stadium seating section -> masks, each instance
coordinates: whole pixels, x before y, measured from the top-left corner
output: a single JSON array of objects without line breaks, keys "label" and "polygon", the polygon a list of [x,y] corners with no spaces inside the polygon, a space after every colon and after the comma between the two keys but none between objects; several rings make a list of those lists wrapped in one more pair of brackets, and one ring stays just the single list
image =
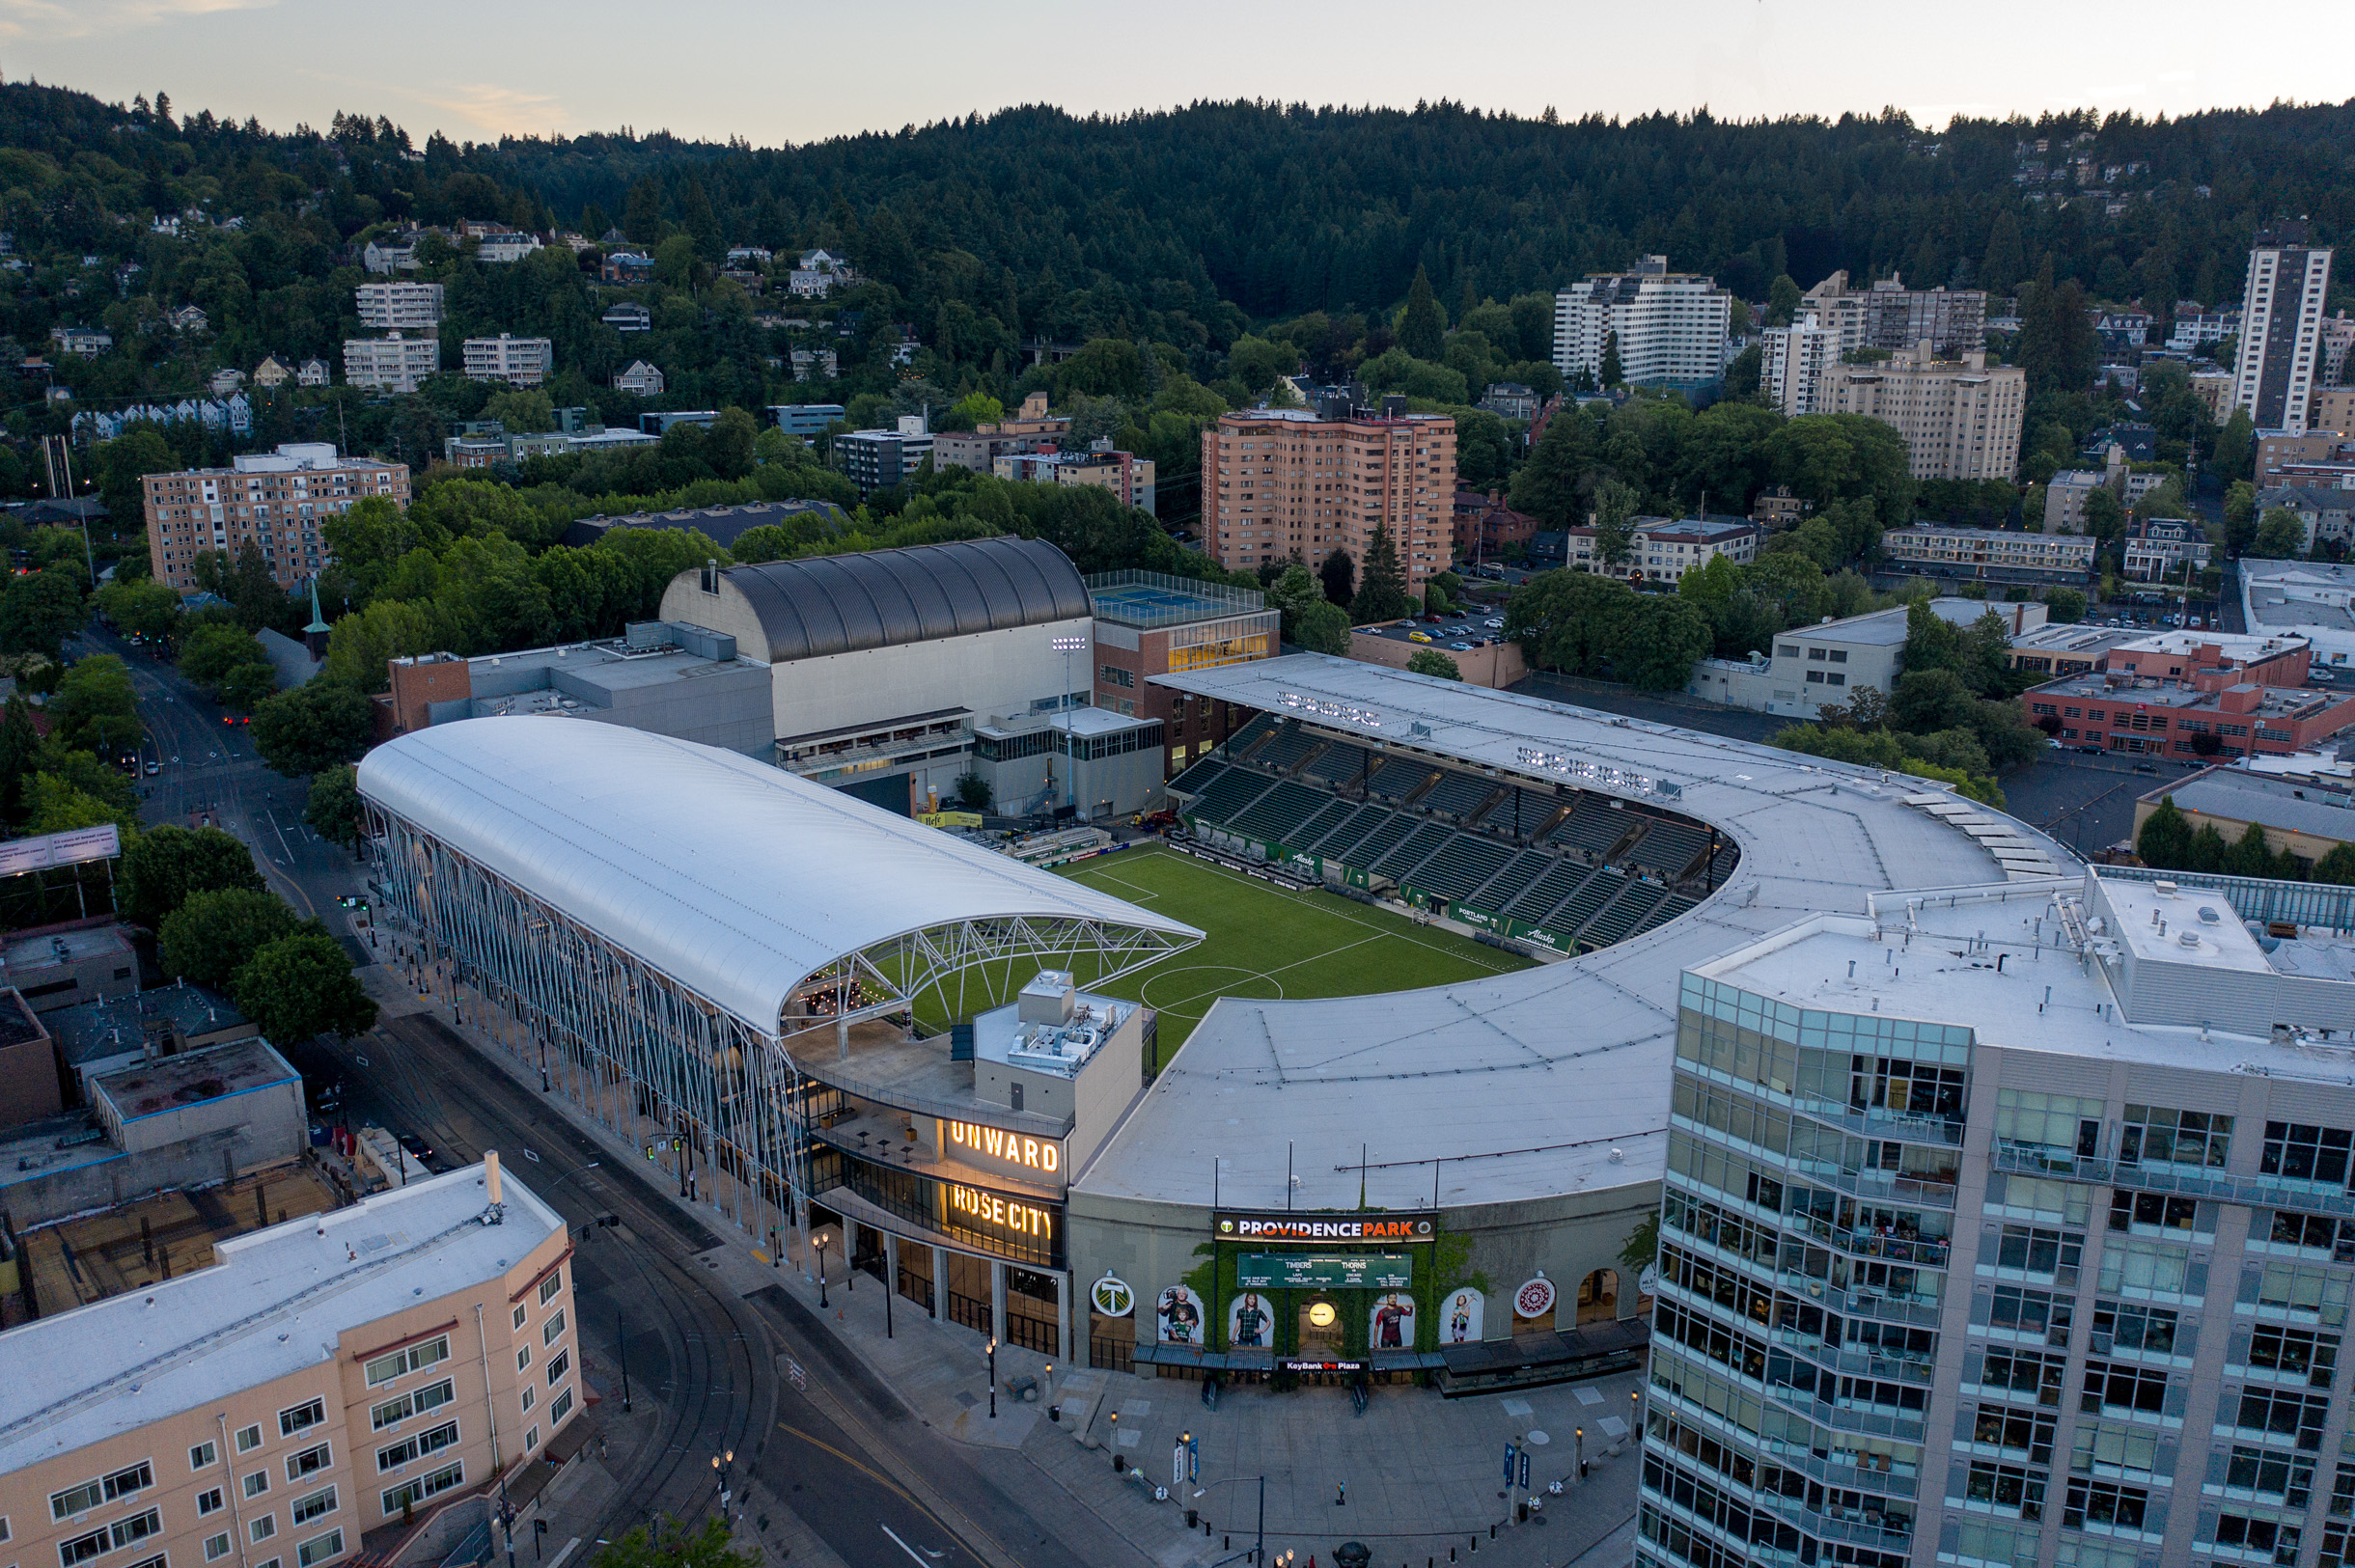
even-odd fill
[{"label": "stadium seating section", "polygon": [[1433,898],[1500,914],[1588,949],[1624,940],[1688,912],[1733,868],[1738,852],[1728,843],[1711,852],[1710,832],[1692,822],[1564,786],[1557,791],[1513,784],[1417,757],[1390,756],[1261,714],[1234,735],[1218,756],[1195,762],[1170,784],[1183,816],[1199,830],[1220,830],[1296,854],[1311,854]]}]

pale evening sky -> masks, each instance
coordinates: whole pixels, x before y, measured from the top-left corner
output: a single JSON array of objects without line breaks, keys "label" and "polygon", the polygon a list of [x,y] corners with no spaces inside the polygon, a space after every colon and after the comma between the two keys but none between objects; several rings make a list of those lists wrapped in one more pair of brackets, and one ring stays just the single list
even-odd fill
[{"label": "pale evening sky", "polygon": [[389,116],[419,137],[437,129],[456,140],[631,127],[774,145],[1042,100],[1078,113],[1169,107],[1198,98],[1264,97],[1321,104],[1449,99],[1517,112],[1636,114],[1705,105],[1725,119],[1900,107],[1935,126],[1953,114],[2005,115],[2085,105],[2152,114],[2349,96],[2355,8],[2348,0],[2282,0],[2247,11],[2193,0],[1624,0],[1449,6],[1213,0],[1149,6],[1050,0],[812,5],[795,0],[0,0],[0,73],[82,89],[115,100],[166,90],[177,108],[322,127],[337,109]]}]

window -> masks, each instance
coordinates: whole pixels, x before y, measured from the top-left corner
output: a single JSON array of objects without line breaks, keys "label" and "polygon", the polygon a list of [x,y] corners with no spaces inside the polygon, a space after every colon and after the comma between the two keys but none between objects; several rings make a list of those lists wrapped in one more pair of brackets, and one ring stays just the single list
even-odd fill
[{"label": "window", "polygon": [[2065,1344],[2073,1317],[2073,1307],[2069,1300],[2042,1291],[1999,1285],[1994,1292],[1990,1324],[1998,1329],[2046,1336],[2054,1344]]},{"label": "window", "polygon": [[96,1480],[53,1494],[49,1499],[54,1520],[63,1520],[99,1505],[104,1499],[100,1482]]},{"label": "window", "polygon": [[1973,1441],[1978,1444],[2024,1453],[2033,1464],[2050,1464],[2056,1421],[2050,1415],[2040,1415],[1998,1405],[1981,1405],[1975,1419]]},{"label": "window", "polygon": [[550,1425],[561,1424],[573,1406],[573,1391],[568,1388],[561,1391],[551,1405],[549,1415]]},{"label": "window", "polygon": [[188,1451],[191,1472],[201,1472],[210,1468],[217,1463],[217,1447],[213,1442],[208,1441],[191,1447]]},{"label": "window", "polygon": [[324,1420],[323,1400],[315,1398],[309,1401],[279,1413],[278,1420],[283,1437],[291,1437]]},{"label": "window", "polygon": [[414,1435],[404,1441],[379,1449],[376,1456],[379,1472],[388,1472],[418,1458],[429,1456],[454,1444],[458,1441],[458,1425],[454,1421]]},{"label": "window", "polygon": [[2347,1279],[2318,1265],[2268,1262],[2259,1273],[2257,1288],[2257,1306],[2296,1313],[2311,1313],[2320,1322],[2336,1326],[2344,1322],[2348,1288]]},{"label": "window", "polygon": [[2260,1214],[2253,1224],[2253,1233],[2265,1235],[2271,1245],[2327,1252],[2335,1262],[2355,1263],[2355,1221],[2342,1221],[2291,1211],[2271,1211],[2269,1224]]},{"label": "window", "polygon": [[2072,1281],[2082,1254],[2083,1237],[2073,1232],[2006,1224],[2001,1230],[1996,1260],[1998,1267],[2019,1270],[2029,1274],[2060,1277],[2063,1270],[2069,1271],[2066,1278]]},{"label": "window", "polygon": [[269,1490],[270,1482],[268,1473],[266,1470],[251,1472],[242,1478],[242,1491],[245,1498],[252,1499],[265,1495]]},{"label": "window", "polygon": [[2100,1527],[2141,1530],[2146,1516],[2148,1494],[2144,1489],[2098,1481],[2072,1481],[2068,1487],[2063,1524],[2068,1528]]},{"label": "window", "polygon": [[263,1513],[248,1522],[249,1538],[254,1544],[274,1537],[276,1531],[275,1513]]},{"label": "window", "polygon": [[412,1507],[417,1503],[460,1486],[463,1482],[463,1462],[455,1462],[381,1493],[382,1511],[389,1516],[399,1515],[404,1506]]},{"label": "window", "polygon": [[2097,1352],[2135,1351],[2157,1355],[2174,1355],[2178,1314],[2172,1310],[2136,1305],[2097,1302],[2093,1320],[2094,1347]]},{"label": "window", "polygon": [[2301,1532],[2297,1526],[2269,1519],[2224,1513],[2217,1519],[2215,1535],[2216,1545],[2253,1553],[2270,1554],[2273,1562],[2291,1568],[2297,1563]]},{"label": "window", "polygon": [[1981,1388],[2031,1398],[2040,1405],[2050,1407],[2059,1406],[2065,1369],[2064,1358],[1994,1345],[1987,1352],[1979,1381]]},{"label": "window", "polygon": [[449,1357],[448,1335],[444,1334],[368,1361],[364,1369],[367,1385],[374,1387],[437,1363]]},{"label": "window", "polygon": [[535,1388],[527,1385],[522,1391],[520,1403],[520,1409],[523,1415],[528,1415],[535,1406],[537,1398],[537,1391]]},{"label": "window", "polygon": [[2304,1509],[2311,1499],[2314,1462],[2313,1458],[2237,1444],[2231,1448],[2227,1462],[2226,1486],[2282,1499],[2285,1505]]},{"label": "window", "polygon": [[521,1305],[516,1305],[513,1311],[513,1326],[514,1330],[519,1331],[525,1327],[528,1315],[527,1308]]},{"label": "window", "polygon": [[2064,1158],[2095,1155],[2098,1151],[2103,1105],[2101,1099],[1999,1088],[1995,1134],[2002,1142],[2038,1146]]},{"label": "window", "polygon": [[2147,1414],[2162,1414],[2168,1384],[2166,1372],[2092,1360],[2088,1361],[2080,1410],[2087,1415],[2111,1410]]},{"label": "window", "polygon": [[413,1415],[426,1414],[451,1402],[454,1397],[454,1383],[446,1378],[439,1383],[422,1388],[371,1407],[372,1430],[381,1430],[396,1424]]},{"label": "window", "polygon": [[524,1445],[527,1453],[537,1448],[540,1443],[540,1429],[537,1426],[533,1426],[527,1433]]},{"label": "window", "polygon": [[566,1325],[565,1313],[560,1309],[551,1316],[543,1326],[542,1333],[542,1345],[551,1344],[564,1333]]},{"label": "window", "polygon": [[287,1475],[291,1482],[331,1467],[331,1454],[329,1444],[322,1444],[287,1458],[286,1464]]},{"label": "window", "polygon": [[2355,1465],[2341,1463],[2336,1470],[2332,1492],[2327,1512],[2333,1517],[2345,1518],[2355,1515]]},{"label": "window", "polygon": [[216,1486],[198,1493],[195,1499],[197,1511],[200,1517],[208,1516],[222,1509],[225,1505],[222,1489]]},{"label": "window", "polygon": [[228,1554],[232,1549],[232,1538],[229,1532],[220,1532],[208,1538],[204,1544],[206,1561],[213,1561]]},{"label": "window", "polygon": [[2151,1431],[2096,1421],[2080,1424],[2075,1437],[2070,1470],[2078,1473],[2112,1476],[2146,1477],[2155,1474],[2159,1461],[2160,1435]]},{"label": "window", "polygon": [[337,1505],[337,1491],[331,1486],[295,1500],[291,1506],[291,1522],[298,1527],[336,1511]]},{"label": "window", "polygon": [[344,1549],[344,1533],[339,1527],[300,1544],[297,1554],[299,1568],[312,1568],[340,1554]]},{"label": "window", "polygon": [[260,1446],[263,1441],[262,1428],[257,1424],[243,1428],[236,1434],[236,1446],[239,1453],[249,1452]]},{"label": "window", "polygon": [[2040,1519],[2046,1482],[2040,1474],[2033,1475],[2023,1468],[1976,1460],[1969,1468],[1966,1479],[1966,1498],[2027,1520]]},{"label": "window", "polygon": [[516,1363],[519,1373],[530,1366],[532,1359],[532,1350],[528,1344],[518,1348],[516,1355]]},{"label": "window", "polygon": [[2248,1359],[2249,1366],[2268,1369],[2307,1380],[2313,1387],[2326,1389],[2332,1386],[2339,1336],[2259,1323],[2254,1330]]},{"label": "window", "polygon": [[2299,1448],[2311,1451],[2318,1448],[2328,1408],[2327,1398],[2252,1387],[2242,1392],[2235,1420],[2237,1429],[2294,1440]]},{"label": "window", "polygon": [[2139,1237],[2112,1240],[2104,1247],[2097,1287],[2105,1292],[2127,1291],[2179,1295],[2185,1293],[2192,1274],[2189,1247]]},{"label": "window", "polygon": [[568,1372],[569,1361],[568,1348],[560,1351],[549,1363],[546,1372],[546,1383],[552,1388]]},{"label": "window", "polygon": [[2198,1204],[2194,1199],[2166,1194],[2135,1193],[2120,1189],[2114,1193],[2110,1212],[2109,1228],[2113,1231],[2124,1231],[2136,1226],[2152,1227],[2189,1232],[2194,1230]]},{"label": "window", "polygon": [[2264,1174],[2344,1187],[2348,1178],[2350,1145],[2355,1143],[2355,1135],[2343,1130],[2268,1121],[2260,1168]]}]

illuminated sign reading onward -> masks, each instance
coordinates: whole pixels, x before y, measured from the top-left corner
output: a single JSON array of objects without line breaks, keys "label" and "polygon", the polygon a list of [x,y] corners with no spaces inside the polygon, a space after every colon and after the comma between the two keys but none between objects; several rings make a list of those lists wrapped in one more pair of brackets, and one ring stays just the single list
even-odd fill
[{"label": "illuminated sign reading onward", "polygon": [[1593,783],[1603,786],[1667,797],[1681,796],[1680,784],[1645,774],[1526,746],[1518,749],[1517,761],[1520,766]]},{"label": "illuminated sign reading onward", "polygon": [[1059,1174],[1062,1153],[1059,1142],[1024,1136],[996,1128],[945,1119],[943,1124],[949,1144],[982,1159],[1049,1175]]},{"label": "illuminated sign reading onward", "polygon": [[1316,717],[1337,720],[1377,729],[1384,728],[1387,717],[1378,710],[1360,705],[1312,697],[1297,692],[1280,691],[1276,698],[1281,706]]},{"label": "illuminated sign reading onward", "polygon": [[946,1183],[946,1194],[952,1217],[983,1224],[999,1231],[1052,1241],[1055,1210],[954,1183]]}]

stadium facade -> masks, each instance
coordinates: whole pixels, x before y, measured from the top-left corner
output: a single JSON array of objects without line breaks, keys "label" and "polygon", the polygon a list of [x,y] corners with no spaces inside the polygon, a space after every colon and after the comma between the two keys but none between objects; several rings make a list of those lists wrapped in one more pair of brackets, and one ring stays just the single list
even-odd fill
[{"label": "stadium facade", "polygon": [[[1079,990],[1073,973],[1099,983],[1199,941],[1200,932],[738,755],[648,732],[548,717],[475,719],[407,734],[372,752],[358,772],[382,908],[416,944],[402,958],[473,993],[485,1026],[590,1117],[639,1145],[692,1194],[773,1249],[824,1232],[853,1262],[927,1282],[928,1306],[1006,1337],[1010,1312],[1025,1325],[1015,1336],[1068,1359],[1067,1173],[1137,1091],[1152,1047],[1148,1014]],[[971,1018],[967,1030],[918,1039],[918,1018]]]}]

